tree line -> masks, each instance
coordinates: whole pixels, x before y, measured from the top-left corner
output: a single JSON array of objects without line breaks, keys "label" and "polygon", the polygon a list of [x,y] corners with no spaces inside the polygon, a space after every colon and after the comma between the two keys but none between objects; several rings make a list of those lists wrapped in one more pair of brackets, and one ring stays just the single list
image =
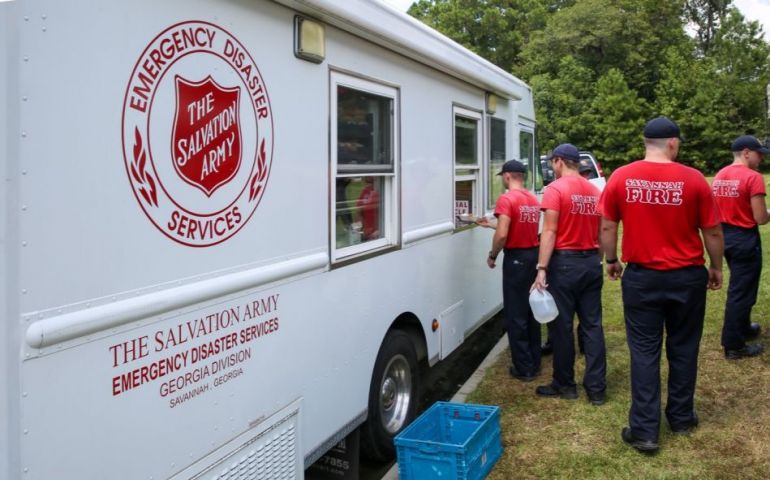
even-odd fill
[{"label": "tree line", "polygon": [[532,85],[538,122],[538,145],[542,153],[566,141],[593,152],[608,171],[644,156],[641,133],[646,120],[664,114],[678,122],[686,139],[679,160],[711,174],[732,160],[728,146],[736,136],[749,133],[763,139],[767,133],[766,85],[770,82],[770,44],[763,39],[760,23],[748,20],[727,0],[418,0],[408,9],[409,14]]}]

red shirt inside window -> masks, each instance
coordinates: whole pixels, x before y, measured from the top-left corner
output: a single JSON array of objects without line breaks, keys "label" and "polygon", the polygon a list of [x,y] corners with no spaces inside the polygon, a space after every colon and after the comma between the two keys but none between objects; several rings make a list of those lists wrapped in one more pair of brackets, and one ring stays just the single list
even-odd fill
[{"label": "red shirt inside window", "polygon": [[363,235],[365,240],[375,239],[380,237],[379,224],[380,195],[369,181],[362,190],[356,203],[356,206],[361,209],[361,216]]},{"label": "red shirt inside window", "polygon": [[751,204],[751,198],[757,195],[766,196],[766,191],[763,176],[759,173],[742,164],[732,164],[720,170],[715,177],[711,187],[723,221],[728,224],[745,228],[751,228],[757,225],[754,219]]},{"label": "red shirt inside window", "polygon": [[504,248],[531,248],[539,245],[538,235],[540,208],[536,197],[530,191],[516,189],[501,195],[496,204],[494,216],[504,215],[510,218],[511,222]]},{"label": "red shirt inside window", "polygon": [[656,270],[668,270],[704,264],[704,251],[699,229],[713,227],[720,223],[720,218],[711,190],[703,175],[695,169],[678,163],[655,163],[641,160],[634,162],[613,172],[600,200],[600,212],[606,219],[623,223],[622,260]]},{"label": "red shirt inside window", "polygon": [[548,185],[544,192],[541,206],[542,210],[554,210],[559,212],[558,229],[555,244],[555,250],[588,250],[598,248],[598,231],[600,218],[597,211],[597,206],[600,193],[599,189],[587,180],[579,176],[565,176]]}]

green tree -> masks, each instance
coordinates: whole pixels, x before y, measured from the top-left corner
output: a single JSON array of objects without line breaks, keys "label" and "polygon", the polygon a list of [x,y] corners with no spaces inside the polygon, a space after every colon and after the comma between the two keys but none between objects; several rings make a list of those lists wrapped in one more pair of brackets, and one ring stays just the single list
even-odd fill
[{"label": "green tree", "polygon": [[558,8],[558,2],[554,5],[545,0],[419,0],[409,8],[408,13],[495,64],[509,72],[518,72],[521,63],[520,54],[522,47],[528,40],[530,32],[543,27],[549,8]]},{"label": "green tree", "polygon": [[722,20],[706,56],[693,56],[674,49],[668,51],[661,79],[657,87],[657,106],[660,113],[670,116],[678,121],[687,139],[680,154],[680,160],[707,172],[714,172],[729,160],[729,144],[736,136],[748,133],[758,134],[763,127],[765,111],[765,86],[770,80],[770,46],[761,37],[761,28],[754,22],[747,22],[737,10],[730,8]]},{"label": "green tree", "polygon": [[708,52],[719,29],[722,20],[726,15],[732,0],[687,0],[685,3],[685,18],[692,26],[696,36],[699,49],[703,54]]},{"label": "green tree", "polygon": [[641,140],[641,134],[649,108],[645,101],[639,98],[634,90],[630,89],[622,73],[617,69],[612,68],[600,78],[596,85],[596,92],[586,116],[590,126],[588,143],[584,147],[590,149],[603,164],[605,168],[611,171],[620,166],[643,157],[643,146]]},{"label": "green tree", "polygon": [[609,169],[642,155],[641,129],[647,119],[664,113],[677,121],[688,138],[680,154],[680,159],[709,173],[717,169],[729,157],[728,144],[738,134],[753,133],[760,136],[765,122],[765,85],[770,83],[770,46],[762,37],[758,23],[748,21],[726,0],[502,0],[420,0],[411,6],[409,13],[493,62],[527,81],[533,88],[538,126],[538,143],[542,152],[566,141],[594,151]]},{"label": "green tree", "polygon": [[582,145],[588,142],[590,125],[586,116],[594,90],[593,72],[576,61],[575,57],[565,56],[561,60],[555,76],[548,73],[534,76],[531,81],[535,102],[538,121],[538,144],[541,151],[550,150],[559,143],[570,142],[584,149]]},{"label": "green tree", "polygon": [[763,39],[761,26],[756,22],[748,22],[736,8],[730,8],[721,25],[713,41],[713,45],[707,57],[713,61],[721,81],[731,87],[725,91],[736,109],[736,117],[732,119],[742,130],[757,130],[761,128],[766,111],[764,100],[765,96],[765,87],[770,81],[770,45]]},{"label": "green tree", "polygon": [[736,136],[735,116],[736,112],[727,93],[727,86],[719,74],[713,62],[690,56],[686,57],[676,50],[668,50],[667,61],[657,91],[657,109],[659,114],[665,115],[677,121],[686,139],[680,150],[679,160],[706,172],[714,172],[722,163],[729,148],[730,140]]},{"label": "green tree", "polygon": [[652,101],[664,51],[671,46],[687,45],[688,41],[685,35],[681,16],[683,5],[679,0],[654,1],[650,0],[583,0],[567,8],[560,9],[549,17],[545,28],[532,34],[530,42],[522,52],[525,79],[544,73],[555,74],[561,59],[569,55],[591,70],[597,79],[613,68],[619,69],[623,73],[631,88],[637,91],[642,98]]}]

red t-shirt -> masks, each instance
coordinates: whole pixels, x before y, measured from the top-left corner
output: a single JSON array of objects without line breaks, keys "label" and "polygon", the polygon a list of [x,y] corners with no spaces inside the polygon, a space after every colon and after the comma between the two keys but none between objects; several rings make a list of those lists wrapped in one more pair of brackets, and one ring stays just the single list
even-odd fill
[{"label": "red t-shirt", "polygon": [[555,250],[586,250],[598,248],[598,231],[600,219],[597,208],[600,192],[597,187],[581,176],[567,176],[559,179],[548,185],[544,192],[541,206],[542,210],[554,210],[559,212],[559,216],[555,246]]},{"label": "red t-shirt", "polygon": [[511,222],[504,248],[531,248],[539,245],[538,236],[540,209],[537,199],[529,190],[512,190],[500,196],[496,204],[494,216],[504,215],[510,218]]},{"label": "red t-shirt", "polygon": [[622,260],[658,270],[668,270],[705,264],[703,246],[699,229],[713,227],[719,224],[720,218],[710,187],[702,174],[695,169],[678,163],[655,163],[641,160],[622,167],[613,172],[602,194],[599,210],[604,217],[610,220],[623,223]]},{"label": "red t-shirt", "polygon": [[373,188],[367,185],[362,190],[357,201],[356,206],[361,209],[362,227],[364,238],[366,240],[379,237],[375,233],[379,232],[379,215],[380,197],[378,192]]},{"label": "red t-shirt", "polygon": [[715,177],[711,187],[723,221],[728,224],[745,228],[751,228],[757,225],[754,219],[751,204],[751,198],[757,195],[766,196],[766,191],[763,176],[759,173],[742,164],[732,164],[720,170]]}]

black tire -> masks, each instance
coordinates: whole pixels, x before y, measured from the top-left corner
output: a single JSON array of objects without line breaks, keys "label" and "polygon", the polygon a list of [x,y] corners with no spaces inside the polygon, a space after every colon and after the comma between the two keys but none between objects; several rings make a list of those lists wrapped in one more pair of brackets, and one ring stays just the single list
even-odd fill
[{"label": "black tire", "polygon": [[[373,370],[369,392],[367,421],[361,426],[361,448],[363,455],[372,460],[381,461],[389,460],[395,457],[394,437],[415,418],[419,399],[419,375],[417,357],[414,346],[410,338],[405,332],[398,330],[391,330],[386,336],[380,348]],[[408,397],[401,397],[401,401],[396,400],[388,401],[391,395],[381,393],[385,391],[390,392],[390,386],[394,384],[404,385],[404,375],[392,375],[405,372],[408,366],[409,376]]]}]

